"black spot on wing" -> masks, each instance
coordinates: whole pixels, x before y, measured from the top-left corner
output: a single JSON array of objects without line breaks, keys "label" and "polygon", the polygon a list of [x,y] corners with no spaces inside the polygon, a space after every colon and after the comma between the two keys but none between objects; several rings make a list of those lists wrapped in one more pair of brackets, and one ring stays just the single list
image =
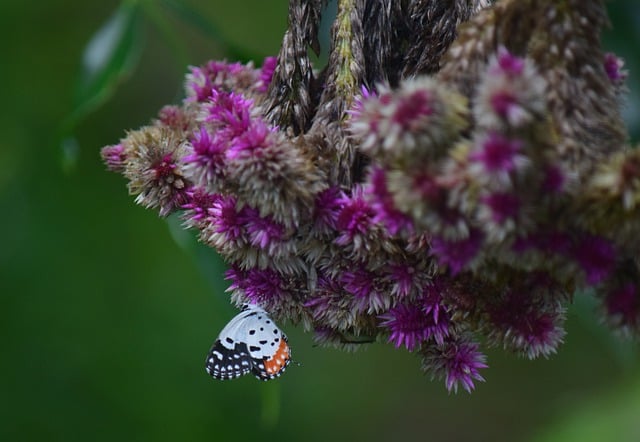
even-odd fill
[{"label": "black spot on wing", "polygon": [[205,371],[215,379],[223,380],[230,379],[234,379],[244,375],[250,372],[252,368],[253,361],[249,354],[246,344],[237,343],[233,349],[226,348],[220,340],[216,340],[208,354],[205,363]]}]

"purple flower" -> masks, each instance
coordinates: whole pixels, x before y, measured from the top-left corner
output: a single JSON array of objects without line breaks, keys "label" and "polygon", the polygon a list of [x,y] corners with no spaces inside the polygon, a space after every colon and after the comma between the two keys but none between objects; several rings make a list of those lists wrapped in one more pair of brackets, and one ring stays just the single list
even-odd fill
[{"label": "purple flower", "polygon": [[422,293],[421,299],[423,307],[425,313],[432,316],[435,323],[439,323],[440,315],[446,313],[443,305],[442,304],[442,293],[444,290],[444,284],[441,279],[437,278],[424,286]]},{"label": "purple flower", "polygon": [[508,90],[501,90],[493,94],[489,99],[492,110],[499,116],[504,119],[510,121],[515,118],[508,118],[516,112],[519,112],[520,104],[516,96]]},{"label": "purple flower", "polygon": [[[562,341],[565,309],[573,291],[594,284],[613,323],[640,331],[640,264],[637,257],[637,209],[640,205],[640,150],[628,147],[618,105],[624,91],[622,61],[611,54],[602,57],[597,39],[604,11],[574,0],[570,9],[553,2],[536,14],[533,2],[498,4],[490,28],[478,2],[457,2],[467,30],[458,36],[448,8],[426,8],[417,21],[431,21],[440,27],[435,39],[395,32],[386,26],[406,20],[406,7],[370,8],[374,1],[353,3],[349,17],[338,15],[325,73],[320,76],[296,40],[309,40],[298,30],[314,30],[322,11],[292,3],[290,26],[278,59],[267,57],[261,66],[213,61],[189,71],[185,83],[187,97],[178,105],[164,107],[148,125],[101,151],[108,168],[122,173],[136,202],[166,215],[180,209],[185,226],[198,229],[198,239],[214,249],[232,266],[228,273],[232,303],[254,302],[266,309],[275,320],[289,320],[317,333],[320,341],[352,345],[382,337],[397,347],[422,354],[425,369],[443,378],[449,391],[472,390],[486,364],[476,340],[532,357],[550,355]],[[536,34],[515,35],[529,30],[559,29],[545,36],[549,47],[564,48],[572,40],[570,56],[547,57],[543,51],[522,51],[536,42]],[[372,51],[364,66],[341,49],[364,36]],[[363,15],[380,24],[363,30],[358,22]],[[514,42],[522,58],[508,52],[503,45]],[[528,13],[527,27],[517,27],[523,11]],[[449,56],[439,59],[438,47],[448,47]],[[578,38],[592,32],[596,39]],[[362,84],[375,85],[373,94]]]},{"label": "purple flower", "polygon": [[311,298],[304,303],[304,307],[310,310],[312,316],[315,320],[319,320],[326,315],[330,313],[330,308],[331,298],[328,296],[317,296],[312,298]]},{"label": "purple flower", "polygon": [[424,172],[414,175],[412,181],[412,188],[428,202],[434,205],[442,205],[446,203],[446,194],[445,189],[442,188],[437,181],[436,177],[431,174]]},{"label": "purple flower", "polygon": [[586,281],[590,285],[596,285],[604,281],[610,275],[614,268],[616,259],[616,250],[611,242],[602,237],[586,234],[579,237],[572,251],[573,258],[575,259],[585,273]]},{"label": "purple flower", "polygon": [[509,173],[515,170],[519,165],[522,160],[520,152],[522,148],[522,141],[515,139],[510,139],[497,132],[490,132],[477,149],[470,154],[470,160],[482,165],[484,172],[491,174]]},{"label": "purple flower", "polygon": [[484,378],[480,375],[479,370],[489,367],[485,364],[486,358],[478,349],[478,344],[458,339],[451,339],[446,341],[441,345],[432,346],[425,351],[425,355],[423,359],[423,368],[427,371],[432,373],[436,377],[444,377],[446,388],[450,391],[457,392],[458,385],[461,385],[463,389],[470,393],[475,387],[474,381],[484,381]]},{"label": "purple flower", "polygon": [[172,153],[167,153],[169,154],[164,155],[160,160],[152,165],[152,169],[155,173],[155,179],[163,179],[172,176],[177,166]]},{"label": "purple flower", "polygon": [[640,296],[636,284],[629,282],[609,292],[605,297],[604,304],[608,315],[618,322],[618,325],[624,326],[628,326],[636,328],[640,325]]},{"label": "purple flower", "polygon": [[378,316],[383,321],[380,325],[390,330],[389,342],[393,342],[397,349],[403,345],[407,350],[412,351],[419,347],[423,342],[433,337],[438,342],[442,342],[449,332],[447,323],[442,321],[440,322],[435,322],[433,316],[425,313],[424,309],[419,306],[411,304],[400,304],[390,309],[387,313]]},{"label": "purple flower", "polygon": [[101,153],[102,158],[106,165],[108,170],[115,172],[123,172],[125,167],[125,163],[127,158],[124,147],[120,144],[115,145],[107,146],[102,148]]},{"label": "purple flower", "polygon": [[604,67],[607,75],[611,82],[615,84],[623,83],[627,76],[627,72],[622,69],[624,65],[624,60],[612,53],[606,53],[604,57]]},{"label": "purple flower", "polygon": [[338,216],[341,208],[342,200],[342,196],[339,189],[336,187],[330,187],[316,195],[313,216],[314,228],[321,231],[325,231],[328,229],[336,229]]},{"label": "purple flower", "polygon": [[189,126],[189,121],[187,116],[181,107],[170,105],[162,107],[158,114],[158,120],[162,125],[178,130],[186,130]]},{"label": "purple flower", "polygon": [[542,190],[547,193],[551,193],[553,194],[560,193],[563,189],[566,182],[566,178],[564,173],[558,166],[554,165],[547,165],[544,170],[544,177],[542,185]]},{"label": "purple flower", "polygon": [[242,218],[239,214],[236,207],[237,203],[235,198],[231,196],[221,196],[214,204],[210,210],[213,232],[225,235],[227,241],[236,241],[244,236],[244,226]]},{"label": "purple flower", "polygon": [[495,68],[497,72],[500,72],[510,76],[517,76],[522,74],[524,70],[525,64],[524,59],[513,55],[504,47],[500,47],[498,50],[497,65]]},{"label": "purple flower", "polygon": [[229,269],[225,271],[225,280],[230,281],[229,291],[234,291],[236,290],[244,292],[246,286],[247,276],[247,271],[240,268],[238,265],[234,264]]},{"label": "purple flower", "polygon": [[448,266],[452,274],[457,274],[466,266],[470,263],[480,250],[484,239],[482,234],[479,230],[471,229],[467,238],[457,240],[451,239],[447,239],[440,237],[433,237],[431,241],[431,253],[437,258],[440,265]]},{"label": "purple flower", "polygon": [[525,281],[519,281],[518,287],[507,290],[502,300],[489,307],[488,313],[495,328],[492,332],[493,336],[502,341],[503,344],[521,352],[531,359],[542,355],[546,357],[555,352],[565,335],[562,325],[564,321],[564,310],[560,305],[540,299],[536,291],[549,292],[548,281],[536,275],[531,275],[532,277]]},{"label": "purple flower", "polygon": [[196,101],[194,102],[202,103],[210,99],[216,92],[231,89],[239,83],[244,83],[243,76],[253,78],[252,69],[239,63],[234,63],[230,64],[222,61],[210,61],[203,66],[191,68],[191,72],[187,76],[186,87],[187,97],[186,102]]},{"label": "purple flower", "polygon": [[506,192],[497,192],[486,196],[481,199],[482,203],[483,203],[490,208],[492,215],[492,220],[497,224],[502,224],[509,219],[515,219],[519,213],[520,205],[520,199],[516,195]]},{"label": "purple flower", "polygon": [[361,187],[355,187],[351,197],[343,194],[339,201],[340,205],[342,206],[338,216],[336,224],[340,234],[335,241],[338,245],[345,245],[354,242],[354,239],[363,237],[367,235],[371,227],[375,213],[364,197],[363,192]]},{"label": "purple flower", "polygon": [[409,232],[413,231],[413,225],[410,217],[396,208],[392,196],[387,187],[386,175],[385,170],[378,167],[374,167],[371,173],[370,178],[371,186],[367,189],[371,197],[371,206],[375,214],[373,218],[373,223],[379,223],[385,226],[391,235],[396,235],[401,231],[405,230]]},{"label": "purple flower", "polygon": [[[320,272],[318,275],[317,286],[314,297],[311,298],[304,303],[304,307],[309,309],[311,314],[316,321],[325,321],[329,319],[330,322],[340,324],[339,328],[344,329],[349,327],[343,324],[343,318],[336,318],[335,312],[337,304],[348,305],[348,302],[345,302],[345,294],[343,286],[340,281]],[[345,311],[345,307],[339,308],[346,316],[350,316],[350,311]]]},{"label": "purple flower", "polygon": [[401,97],[391,118],[393,122],[399,125],[405,130],[417,129],[413,126],[419,125],[425,117],[432,115],[434,111],[432,107],[431,98],[428,90],[424,89],[412,90],[410,94]]},{"label": "purple flower", "polygon": [[376,97],[375,91],[371,91],[363,84],[360,89],[361,93],[355,97],[351,108],[348,112],[352,119],[357,119],[361,117],[366,101]]},{"label": "purple flower", "polygon": [[269,137],[271,130],[269,126],[261,120],[255,119],[246,127],[246,131],[239,136],[232,140],[231,144],[227,153],[227,158],[231,160],[241,159],[253,156],[260,157],[260,150],[270,146],[272,142]]},{"label": "purple flower", "polygon": [[259,82],[258,91],[263,93],[267,92],[277,65],[277,57],[270,56],[264,59],[260,74],[260,78]]},{"label": "purple flower", "polygon": [[262,269],[254,268],[247,271],[246,275],[246,279],[243,284],[245,293],[247,297],[252,303],[263,304],[268,301],[281,301],[286,297],[290,296],[286,288],[286,283],[280,274],[270,269]]},{"label": "purple flower", "polygon": [[245,227],[250,244],[261,249],[267,249],[271,245],[282,240],[284,236],[285,230],[284,226],[276,222],[271,217],[261,217],[258,210],[245,206],[241,211],[239,217],[240,221]]},{"label": "purple flower", "polygon": [[249,127],[252,121],[251,114],[251,109],[253,105],[253,101],[245,98],[242,94],[214,91],[212,95],[210,103],[207,107],[208,113],[205,121],[219,125],[223,129],[229,132],[229,137],[233,138],[243,134]]},{"label": "purple flower", "polygon": [[416,284],[420,276],[420,272],[413,266],[408,263],[392,263],[388,265],[388,279],[391,284],[391,294],[400,298],[405,298],[411,294],[411,293],[416,291]]},{"label": "purple flower", "polygon": [[533,62],[512,55],[502,46],[496,58],[490,59],[489,65],[480,83],[477,87],[477,97],[474,104],[474,112],[478,125],[484,129],[493,128],[522,128],[532,123],[535,119],[540,120],[544,117],[547,107],[546,92],[547,88],[545,79],[537,73]]},{"label": "purple flower", "polygon": [[201,176],[203,180],[198,180],[198,184],[203,185],[209,184],[212,180],[224,178],[225,174],[226,163],[225,159],[228,146],[228,140],[219,131],[213,138],[204,126],[201,126],[199,131],[195,133],[191,139],[192,153],[183,158],[183,162],[188,164],[191,163],[191,167],[196,169],[195,176]]},{"label": "purple flower", "polygon": [[342,283],[344,284],[344,289],[356,297],[361,298],[366,298],[373,292],[375,275],[362,268],[351,271],[345,271],[340,278]]},{"label": "purple flower", "polygon": [[210,212],[216,203],[221,197],[220,195],[208,193],[203,189],[198,187],[185,190],[186,201],[181,207],[186,211],[184,217],[188,226],[197,226],[202,225],[205,221],[210,219]]},{"label": "purple flower", "polygon": [[375,274],[363,268],[356,268],[355,270],[343,272],[340,278],[345,290],[354,296],[354,301],[353,306],[358,311],[372,313],[388,308],[390,300],[389,296],[383,293],[376,285],[377,278]]},{"label": "purple flower", "polygon": [[187,79],[186,89],[190,100],[198,102],[203,102],[211,97],[213,86],[211,80],[203,68],[197,67],[192,67],[191,72]]}]

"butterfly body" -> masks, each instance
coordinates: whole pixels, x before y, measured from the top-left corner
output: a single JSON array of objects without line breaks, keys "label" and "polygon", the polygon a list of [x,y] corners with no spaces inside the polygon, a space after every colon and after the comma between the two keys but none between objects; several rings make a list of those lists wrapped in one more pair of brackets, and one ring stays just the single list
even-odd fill
[{"label": "butterfly body", "polygon": [[279,376],[286,368],[290,361],[291,353],[287,337],[273,321],[265,310],[254,304],[249,304],[223,328],[208,354],[205,365],[206,372],[216,379],[234,379],[252,372],[260,380],[269,380]]}]

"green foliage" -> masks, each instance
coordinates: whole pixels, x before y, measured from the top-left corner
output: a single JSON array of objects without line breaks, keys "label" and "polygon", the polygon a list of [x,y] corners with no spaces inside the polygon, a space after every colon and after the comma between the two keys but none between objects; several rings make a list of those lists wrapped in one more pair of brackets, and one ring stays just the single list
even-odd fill
[{"label": "green foliage", "polygon": [[548,430],[542,432],[541,436],[534,438],[531,442],[564,442],[569,441],[592,442],[612,441],[619,442],[635,442],[640,440],[640,422],[638,418],[640,414],[640,381],[623,388],[619,387],[615,389],[586,398],[582,404],[574,410],[567,410],[567,414]]},{"label": "green foliage", "polygon": [[80,120],[100,106],[112,96],[120,82],[130,75],[137,64],[143,47],[143,25],[140,15],[140,5],[136,2],[123,2],[112,15],[96,32],[87,44],[82,57],[81,70],[76,86],[72,112],[64,121],[59,129],[61,141],[63,167],[68,170],[74,166],[78,155],[78,144],[73,135],[73,131]]}]

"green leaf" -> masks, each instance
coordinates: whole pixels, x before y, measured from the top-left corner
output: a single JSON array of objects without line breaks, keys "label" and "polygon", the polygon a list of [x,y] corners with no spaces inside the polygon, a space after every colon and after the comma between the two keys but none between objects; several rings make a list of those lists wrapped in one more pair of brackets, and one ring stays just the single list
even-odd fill
[{"label": "green leaf", "polygon": [[186,23],[198,29],[206,35],[214,40],[221,45],[223,50],[231,59],[243,62],[260,59],[261,57],[241,47],[230,40],[217,28],[215,24],[206,19],[201,13],[180,1],[172,0],[162,0],[162,3],[178,17]]},{"label": "green leaf", "polygon": [[143,45],[142,21],[140,17],[138,3],[124,2],[98,31],[94,35],[85,48],[82,63],[82,72],[75,100],[76,110],[91,111],[104,102],[113,92],[117,84],[132,71],[137,64]]},{"label": "green leaf", "polygon": [[136,66],[143,46],[143,24],[141,19],[137,2],[123,2],[113,14],[92,37],[86,46],[83,53],[81,70],[76,87],[73,110],[62,123],[59,129],[58,141],[61,151],[61,160],[63,168],[68,171],[74,167],[77,156],[78,147],[72,134],[75,127],[79,121],[106,101],[114,92],[118,83],[124,79]]}]

